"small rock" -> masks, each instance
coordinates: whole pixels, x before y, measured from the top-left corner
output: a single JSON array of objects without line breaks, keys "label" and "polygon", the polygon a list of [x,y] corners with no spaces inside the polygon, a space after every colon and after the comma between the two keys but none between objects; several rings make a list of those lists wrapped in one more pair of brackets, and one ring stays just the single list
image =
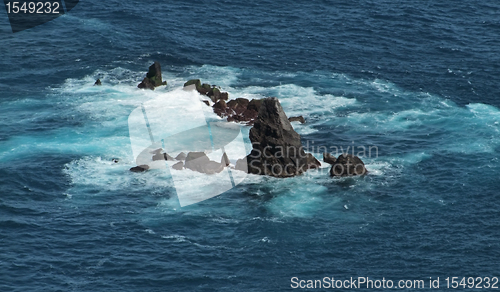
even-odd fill
[{"label": "small rock", "polygon": [[220,97],[220,99],[225,100],[227,101],[229,98],[228,92],[221,92]]},{"label": "small rock", "polygon": [[149,169],[149,166],[147,165],[141,165],[139,166],[138,166],[130,168],[130,171],[133,172],[143,172]]},{"label": "small rock", "polygon": [[97,79],[94,84],[94,86],[101,86],[102,84],[100,79]]},{"label": "small rock", "polygon": [[334,177],[336,176],[340,177],[351,176],[364,175],[368,172],[365,167],[364,163],[362,161],[359,157],[348,154],[341,154],[337,159],[330,170],[330,176]]},{"label": "small rock", "polygon": [[118,163],[120,160],[117,158],[113,158],[111,161],[114,163]]},{"label": "small rock", "polygon": [[198,89],[200,86],[201,88],[201,83],[200,79],[192,79],[190,80],[185,83],[184,82],[184,87],[186,87],[190,85],[196,85],[194,86]]},{"label": "small rock", "polygon": [[184,166],[184,164],[181,160],[181,162],[179,162],[173,165],[172,168],[176,170],[182,170]]},{"label": "small rock", "polygon": [[301,123],[302,124],[306,123],[305,122],[305,120],[303,116],[299,116],[295,117],[291,117],[289,118],[289,122],[295,122],[297,121]]},{"label": "small rock", "polygon": [[332,165],[336,163],[336,157],[335,157],[329,153],[325,153],[327,152],[323,153],[323,161]]}]

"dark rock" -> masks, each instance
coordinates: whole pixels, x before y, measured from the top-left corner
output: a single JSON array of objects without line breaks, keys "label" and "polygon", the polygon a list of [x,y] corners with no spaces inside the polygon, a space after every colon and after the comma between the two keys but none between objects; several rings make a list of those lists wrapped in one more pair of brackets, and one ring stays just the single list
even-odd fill
[{"label": "dark rock", "polygon": [[206,100],[202,100],[202,102],[206,104],[208,106],[210,106],[210,102]]},{"label": "dark rock", "polygon": [[258,113],[260,109],[262,103],[262,99],[252,99],[249,103],[247,107],[248,110],[253,110],[257,112]]},{"label": "dark rock", "polygon": [[[322,164],[310,154],[305,152],[301,143],[300,135],[296,133],[290,123],[277,98],[267,98],[263,100],[253,127],[250,131],[249,137],[253,147],[252,151],[246,158],[249,173],[263,175],[267,175],[277,177],[290,177],[301,174],[309,169],[313,169],[317,168]],[[237,161],[237,169],[244,168],[244,161]]]},{"label": "dark rock", "polygon": [[220,97],[220,99],[225,100],[227,101],[229,98],[228,92],[221,92]]},{"label": "dark rock", "polygon": [[184,166],[184,164],[181,160],[181,162],[179,162],[173,165],[172,168],[176,170],[182,170]]},{"label": "dark rock", "polygon": [[218,101],[220,99],[221,93],[219,89],[217,88],[213,88],[208,94],[208,95],[214,103]]},{"label": "dark rock", "polygon": [[94,86],[101,86],[102,84],[100,79],[97,79],[94,84]]},{"label": "dark rock", "polygon": [[235,111],[238,111],[242,113],[246,110],[249,104],[249,100],[244,98],[236,98],[238,99],[231,100],[228,102],[227,103],[228,107]]},{"label": "dark rock", "polygon": [[184,87],[186,87],[190,85],[195,85],[195,86],[197,89],[201,87],[201,83],[200,79],[192,79],[190,80],[185,83],[184,82]]},{"label": "dark rock", "polygon": [[149,78],[145,77],[142,82],[138,85],[138,88],[143,89],[147,89],[154,90],[155,88],[154,84],[153,83]]},{"label": "dark rock", "polygon": [[113,158],[111,161],[114,163],[117,163],[121,160],[117,158]]},{"label": "dark rock", "polygon": [[184,161],[186,158],[186,154],[183,152],[179,153],[175,158],[175,160]]},{"label": "dark rock", "polygon": [[334,156],[329,153],[323,153],[323,161],[327,163],[332,165],[336,163],[336,159],[337,160],[335,156]]},{"label": "dark rock", "polygon": [[210,90],[211,89],[202,88],[204,87],[201,87],[197,88],[197,91],[202,95],[208,95],[208,94]]},{"label": "dark rock", "polygon": [[299,116],[297,117],[290,117],[289,120],[291,122],[295,122],[297,121],[301,123],[302,124],[304,124],[306,122],[303,116]]},{"label": "dark rock", "polygon": [[208,174],[212,174],[219,173],[229,164],[229,160],[226,154],[223,155],[220,163],[212,161],[208,158],[204,152],[188,152],[185,162],[185,168],[202,173]]},{"label": "dark rock", "polygon": [[349,176],[366,175],[367,171],[363,162],[359,157],[348,154],[341,154],[337,159],[330,170],[330,176],[334,177],[337,176],[343,177],[345,176]]},{"label": "dark rock", "polygon": [[147,165],[141,165],[139,166],[138,166],[130,168],[130,171],[133,172],[143,172],[149,169],[149,166]]},{"label": "dark rock", "polygon": [[218,115],[222,117],[223,117],[226,115],[226,111],[227,105],[225,101],[221,99],[216,103],[213,106],[213,111]]},{"label": "dark rock", "polygon": [[138,88],[145,89],[150,89],[154,90],[154,88],[163,85],[167,85],[167,82],[162,80],[161,66],[159,62],[154,62],[149,68],[149,70],[146,76],[143,80],[138,86]]}]

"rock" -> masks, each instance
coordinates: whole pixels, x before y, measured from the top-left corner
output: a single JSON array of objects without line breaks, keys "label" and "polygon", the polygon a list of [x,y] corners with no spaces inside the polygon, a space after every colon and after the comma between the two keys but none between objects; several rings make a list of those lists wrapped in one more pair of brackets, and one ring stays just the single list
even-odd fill
[{"label": "rock", "polygon": [[221,93],[219,89],[217,88],[213,88],[208,94],[208,95],[215,104],[220,98],[221,94]]},{"label": "rock", "polygon": [[258,113],[260,109],[262,103],[262,99],[252,99],[249,103],[247,107],[248,110],[253,110],[257,112]]},{"label": "rock", "polygon": [[154,88],[163,85],[167,85],[167,82],[162,80],[161,66],[159,62],[154,62],[149,68],[149,70],[146,76],[143,80],[138,86],[138,88],[145,89],[149,89],[154,90]]},{"label": "rock", "polygon": [[202,102],[206,104],[208,106],[210,106],[210,102],[206,100],[202,100]]},{"label": "rock", "polygon": [[102,84],[100,79],[97,79],[94,84],[94,86],[101,86]]},{"label": "rock", "polygon": [[169,161],[174,161],[175,159],[171,157],[171,156],[166,153],[163,153],[163,159]]},{"label": "rock", "polygon": [[[300,135],[295,132],[277,98],[267,98],[262,100],[261,106],[258,113],[258,116],[250,132],[249,137],[252,143],[253,148],[250,154],[246,158],[249,173],[261,175],[267,175],[275,177],[291,177],[301,174],[309,169],[313,169],[317,168],[322,164],[310,154],[305,152],[301,143]],[[238,160],[236,169],[244,169],[244,160]]]},{"label": "rock", "polygon": [[183,152],[179,153],[175,158],[175,160],[184,161],[186,158],[186,154]]},{"label": "rock", "polygon": [[117,163],[121,160],[117,158],[113,158],[111,161],[114,163]]},{"label": "rock", "polygon": [[227,103],[228,107],[236,111],[244,112],[247,108],[249,104],[249,100],[244,98],[236,98],[238,99],[231,100],[228,102]]},{"label": "rock", "polygon": [[172,168],[176,170],[182,170],[184,166],[184,164],[181,160],[181,162],[179,162],[173,165]]},{"label": "rock", "polygon": [[226,111],[227,105],[225,101],[221,99],[216,103],[213,105],[213,109],[214,113],[215,113],[220,116],[223,117],[226,115]]},{"label": "rock", "polygon": [[368,172],[367,171],[364,164],[360,158],[356,156],[349,154],[341,154],[337,159],[330,170],[330,176],[334,177],[338,176],[339,177],[351,176],[364,175]]},{"label": "rock", "polygon": [[144,78],[142,82],[138,85],[138,88],[143,89],[147,89],[154,90],[155,88],[154,84],[152,82],[148,77]]},{"label": "rock", "polygon": [[335,157],[329,153],[323,153],[323,161],[327,163],[332,165],[335,164],[336,160],[337,160],[336,157]]},{"label": "rock", "polygon": [[165,160],[172,161],[174,160],[171,156],[166,153],[163,153],[163,149],[161,147],[150,152],[152,155],[153,153],[152,160],[154,161]]},{"label": "rock", "polygon": [[208,158],[204,152],[188,152],[185,162],[185,168],[202,173],[211,174],[220,173],[225,167],[229,165],[229,160],[226,154],[223,155],[220,163],[212,161]]},{"label": "rock", "polygon": [[197,89],[201,87],[201,83],[200,79],[192,79],[190,80],[185,83],[184,82],[184,87],[186,87],[190,85],[195,85],[195,86]]},{"label": "rock", "polygon": [[229,97],[228,92],[221,92],[220,99],[225,100],[227,101]]},{"label": "rock", "polygon": [[291,122],[295,122],[297,121],[301,123],[302,124],[306,123],[305,122],[305,120],[303,116],[299,116],[295,117],[290,117],[289,120]]},{"label": "rock", "polygon": [[130,171],[133,172],[143,172],[149,169],[149,166],[147,165],[141,165],[139,166],[138,166],[130,168]]}]

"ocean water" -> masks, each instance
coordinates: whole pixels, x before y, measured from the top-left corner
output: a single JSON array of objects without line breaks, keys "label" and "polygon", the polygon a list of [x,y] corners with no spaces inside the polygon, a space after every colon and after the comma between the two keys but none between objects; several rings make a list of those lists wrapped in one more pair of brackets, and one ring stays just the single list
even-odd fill
[{"label": "ocean water", "polygon": [[[291,278],[308,279],[364,277],[396,280],[441,278],[441,291],[446,277],[498,277],[500,254],[499,136],[500,124],[500,2],[475,0],[454,2],[430,1],[296,1],[284,4],[276,1],[223,1],[217,4],[206,1],[107,1],[83,0],[68,14],[32,29],[12,34],[5,10],[0,9],[0,291],[266,291],[291,290]],[[220,86],[234,98],[278,97],[288,116],[303,115],[308,123],[293,125],[311,151],[319,156],[319,147],[377,147],[370,157],[364,159],[370,174],[363,178],[330,179],[327,166],[290,179],[249,176],[242,184],[219,196],[181,209],[169,174],[158,170],[139,174],[128,171],[134,165],[127,123],[128,115],[140,104],[174,90],[193,77]],[[161,62],[167,86],[153,92],[136,89],[153,60]],[[100,88],[92,86],[97,77],[104,83]]]}]

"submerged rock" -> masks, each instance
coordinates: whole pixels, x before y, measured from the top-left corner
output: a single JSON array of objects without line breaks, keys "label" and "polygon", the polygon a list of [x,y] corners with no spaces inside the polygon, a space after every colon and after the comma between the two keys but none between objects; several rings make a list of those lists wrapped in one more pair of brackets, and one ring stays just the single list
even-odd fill
[{"label": "submerged rock", "polygon": [[300,135],[295,132],[277,98],[267,98],[262,100],[258,115],[252,128],[249,135],[253,148],[250,154],[246,158],[242,159],[237,162],[236,169],[241,170],[245,170],[245,165],[249,173],[261,175],[267,175],[275,177],[291,177],[301,174],[309,169],[316,169],[322,164],[310,154],[305,152],[301,143]]},{"label": "submerged rock", "polygon": [[335,177],[355,176],[360,175],[364,175],[368,173],[363,162],[359,157],[348,154],[341,154],[337,159],[330,170],[330,176]]},{"label": "submerged rock", "polygon": [[167,85],[167,82],[162,80],[161,66],[159,62],[154,62],[149,68],[149,70],[146,76],[143,80],[138,86],[138,88],[145,89],[149,89],[154,90],[156,86],[157,87],[163,85]]},{"label": "submerged rock", "polygon": [[100,79],[97,79],[94,84],[94,86],[101,86],[102,84]]}]

